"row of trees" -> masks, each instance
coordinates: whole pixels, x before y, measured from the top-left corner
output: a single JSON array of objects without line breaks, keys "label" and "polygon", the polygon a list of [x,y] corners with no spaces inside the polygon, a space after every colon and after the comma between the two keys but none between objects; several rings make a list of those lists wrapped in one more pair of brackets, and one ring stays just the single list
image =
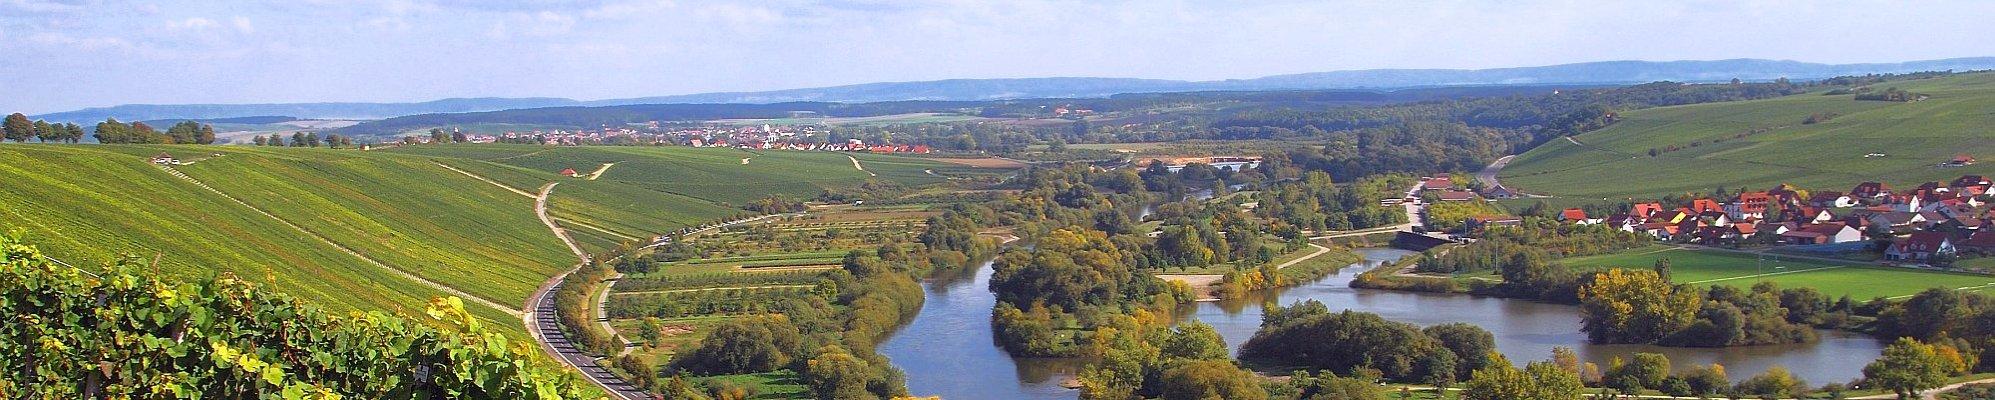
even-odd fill
[{"label": "row of trees", "polygon": [[143,122],[136,122],[128,124],[119,121],[114,118],[96,124],[93,137],[100,143],[111,144],[212,144],[216,139],[212,126],[189,121],[178,122],[166,132],[161,132]]},{"label": "row of trees", "polygon": [[83,136],[83,131],[81,127],[72,123],[52,123],[42,120],[30,121],[24,114],[14,113],[5,117],[4,124],[0,124],[0,133],[4,134],[5,139],[23,143],[31,138],[42,142],[77,143]]},{"label": "row of trees", "polygon": [[294,147],[318,147],[322,145],[332,148],[350,148],[355,144],[350,137],[338,134],[328,134],[322,137],[315,132],[307,132],[301,131],[292,133],[288,142],[283,135],[274,134],[267,136],[259,135],[252,138],[252,144],[257,146]]}]

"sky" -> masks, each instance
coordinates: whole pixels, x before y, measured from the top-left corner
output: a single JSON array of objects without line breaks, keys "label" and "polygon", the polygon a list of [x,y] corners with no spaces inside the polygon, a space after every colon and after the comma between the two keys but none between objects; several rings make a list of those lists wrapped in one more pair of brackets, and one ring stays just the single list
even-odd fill
[{"label": "sky", "polygon": [[1995,1],[1376,1],[926,1],[388,0],[204,1],[0,0],[0,112],[42,113],[116,104],[245,103],[343,101],[422,101],[453,97],[562,97],[586,100],[726,91],[751,91],[891,81],[1071,76],[1212,80],[1307,72],[1383,68],[1491,68],[1615,60],[1699,60],[1757,58],[1829,63],[1888,62],[1995,55]]}]

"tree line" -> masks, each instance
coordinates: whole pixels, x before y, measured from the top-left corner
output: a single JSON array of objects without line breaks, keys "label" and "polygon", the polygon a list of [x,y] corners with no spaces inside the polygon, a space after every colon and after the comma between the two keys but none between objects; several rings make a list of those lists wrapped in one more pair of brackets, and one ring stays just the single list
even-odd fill
[{"label": "tree line", "polygon": [[81,127],[72,123],[52,123],[42,120],[30,121],[24,114],[15,113],[5,117],[4,123],[0,125],[0,134],[4,134],[4,138],[19,143],[32,139],[42,142],[75,143],[79,142],[84,134]]},{"label": "tree line", "polygon": [[258,135],[252,138],[251,144],[258,146],[291,147],[319,147],[323,145],[330,148],[350,148],[354,146],[353,140],[349,137],[339,134],[328,134],[322,137],[315,132],[298,131],[291,134],[288,142],[284,136],[279,134],[266,135]]}]

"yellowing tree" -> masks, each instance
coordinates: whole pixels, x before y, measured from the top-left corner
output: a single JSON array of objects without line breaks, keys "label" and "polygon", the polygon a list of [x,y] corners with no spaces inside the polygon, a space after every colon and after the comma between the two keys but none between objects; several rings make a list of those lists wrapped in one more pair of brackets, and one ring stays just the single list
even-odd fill
[{"label": "yellowing tree", "polygon": [[1585,316],[1583,328],[1595,343],[1650,343],[1679,330],[1693,321],[1701,303],[1700,294],[1690,291],[1679,291],[1653,271],[1613,269],[1595,276],[1593,282],[1580,288],[1579,296]]}]

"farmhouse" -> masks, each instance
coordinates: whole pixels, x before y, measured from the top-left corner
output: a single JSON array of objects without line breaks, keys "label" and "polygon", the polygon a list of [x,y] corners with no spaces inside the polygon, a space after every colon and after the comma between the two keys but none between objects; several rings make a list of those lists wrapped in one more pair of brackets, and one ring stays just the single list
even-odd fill
[{"label": "farmhouse", "polygon": [[1633,216],[1646,218],[1664,210],[1660,203],[1651,202],[1647,203],[1639,203],[1632,205],[1630,214]]},{"label": "farmhouse", "polygon": [[169,154],[164,152],[154,155],[150,160],[151,163],[162,165],[179,165],[181,162]]},{"label": "farmhouse", "polygon": [[1773,197],[1767,192],[1745,192],[1740,194],[1731,202],[1723,205],[1724,211],[1734,219],[1763,218]]},{"label": "farmhouse", "polygon": [[1830,244],[1859,241],[1863,239],[1861,233],[1845,224],[1839,223],[1820,223],[1804,225],[1792,230],[1780,234],[1782,242],[1797,245]]},{"label": "farmhouse", "polygon": [[1967,251],[1982,255],[1995,255],[1995,231],[1984,231],[1974,233],[1967,238],[1956,245],[1957,251]]},{"label": "farmhouse", "polygon": [[1850,197],[1858,199],[1876,199],[1891,194],[1891,190],[1888,185],[1878,182],[1863,182],[1852,189],[1848,194]]},{"label": "farmhouse", "polygon": [[1583,225],[1600,223],[1602,220],[1589,218],[1583,209],[1577,208],[1568,208],[1561,211],[1558,218],[1563,222]]},{"label": "farmhouse", "polygon": [[1936,255],[1951,255],[1957,252],[1950,235],[1943,232],[1917,232],[1909,237],[1899,241],[1886,249],[1885,256],[1887,260],[1927,260]]},{"label": "farmhouse", "polygon": [[1473,200],[1477,197],[1474,192],[1466,191],[1458,191],[1450,190],[1440,193],[1438,196],[1439,201],[1450,202],[1468,201]]},{"label": "farmhouse", "polygon": [[571,168],[565,168],[559,172],[559,175],[566,177],[574,177],[578,175],[578,173],[575,169]]},{"label": "farmhouse", "polygon": [[1857,206],[1858,202],[1853,198],[1837,191],[1824,191],[1813,193],[1808,202],[1817,207],[1844,208]]},{"label": "farmhouse", "polygon": [[1439,177],[1423,178],[1421,184],[1421,190],[1445,190],[1450,189],[1453,185],[1451,178],[1446,176],[1441,176]]}]

